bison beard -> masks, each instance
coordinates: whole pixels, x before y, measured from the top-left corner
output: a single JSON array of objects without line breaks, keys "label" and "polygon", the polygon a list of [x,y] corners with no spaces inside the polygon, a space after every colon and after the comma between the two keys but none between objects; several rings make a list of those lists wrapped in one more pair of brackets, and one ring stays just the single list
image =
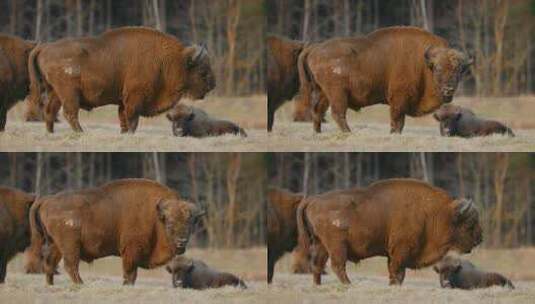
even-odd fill
[{"label": "bison beard", "polygon": [[28,62],[28,66],[31,83],[31,102],[42,104],[40,95],[46,90],[48,100],[44,107],[47,130],[53,132],[56,115],[62,105],[65,118],[75,132],[83,131],[78,119],[79,108],[88,110],[109,104],[119,105],[119,117],[122,133],[135,133],[140,116],[155,116],[168,110],[183,97],[190,97],[194,99],[201,99],[216,86],[206,47],[195,45],[186,48],[174,37],[149,28],[133,27],[112,29],[99,36],[87,38],[64,39],[51,43],[45,43],[38,46],[31,52]]},{"label": "bison beard", "polygon": [[477,211],[471,202],[465,199],[454,200],[443,190],[417,180],[407,179],[391,179],[374,183],[366,188],[356,188],[329,192],[305,198],[300,204],[297,213],[299,237],[299,245],[308,252],[311,260],[315,284],[321,284],[321,273],[329,257],[333,271],[344,285],[351,283],[344,268],[347,260],[357,263],[363,259],[375,256],[387,256],[390,284],[401,284],[404,280],[406,268],[415,269],[429,266],[437,262],[451,249],[464,253],[469,252],[482,241],[482,234]]},{"label": "bison beard", "polygon": [[192,230],[199,217],[205,214],[197,206],[181,199],[176,192],[156,182],[142,179],[125,179],[111,182],[100,187],[40,197],[32,207],[30,214],[32,237],[31,245],[36,252],[42,252],[47,283],[53,284],[54,270],[62,257],[66,271],[74,283],[83,283],[78,268],[80,260],[88,262],[107,256],[120,256],[123,264],[124,285],[133,285],[137,277],[137,267],[149,269],[163,265],[176,255],[184,253]]},{"label": "bison beard", "polygon": [[30,208],[36,197],[16,189],[5,187],[0,187],[0,284],[5,282],[7,270],[7,264],[16,254],[24,251],[30,244],[30,235],[29,216]]},{"label": "bison beard", "polygon": [[35,43],[23,40],[17,37],[0,34],[0,133],[5,130],[7,119],[7,113],[18,101],[23,99],[28,94],[30,82],[28,74],[27,62],[31,50],[35,47]]},{"label": "bison beard", "polygon": [[390,108],[391,133],[402,133],[406,115],[418,117],[432,112],[442,104],[450,102],[461,78],[473,61],[460,52],[450,48],[445,40],[421,29],[412,27],[390,27],[375,31],[363,37],[357,38],[336,38],[308,46],[300,53],[298,61],[300,92],[303,98],[308,100],[313,110],[314,128],[315,132],[321,132],[321,123],[326,111],[330,105],[333,118],[343,132],[351,132],[346,120],[346,112],[348,108],[355,110],[375,104],[388,104]]}]

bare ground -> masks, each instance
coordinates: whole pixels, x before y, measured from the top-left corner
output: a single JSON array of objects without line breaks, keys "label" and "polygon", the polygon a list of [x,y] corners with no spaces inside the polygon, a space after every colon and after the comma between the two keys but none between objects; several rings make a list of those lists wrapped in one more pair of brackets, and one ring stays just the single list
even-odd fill
[{"label": "bare ground", "polygon": [[364,260],[358,265],[348,263],[348,274],[353,283],[349,286],[342,286],[329,267],[327,275],[323,276],[323,284],[319,286],[313,286],[311,275],[297,275],[289,273],[290,255],[286,256],[278,263],[273,283],[265,297],[273,302],[286,303],[407,303],[415,304],[426,303],[533,303],[535,296],[535,273],[533,269],[533,262],[535,258],[535,248],[511,250],[478,250],[466,257],[483,269],[500,272],[510,278],[516,287],[515,291],[499,287],[469,291],[440,288],[438,277],[430,268],[416,271],[408,271],[404,283],[401,287],[388,287],[388,277],[385,258],[375,258]]},{"label": "bare ground", "polygon": [[[10,152],[43,151],[64,152],[79,151],[83,152],[114,151],[134,152],[139,151],[175,152],[180,151],[266,151],[266,102],[264,96],[252,96],[250,97],[229,98],[209,97],[205,100],[185,103],[204,109],[211,115],[219,119],[231,120],[243,127],[248,134],[247,138],[231,135],[199,139],[195,138],[176,137],[172,135],[170,124],[164,115],[152,118],[141,118],[137,132],[133,135],[121,135],[117,113],[117,106],[108,106],[95,109],[90,112],[80,111],[80,122],[85,132],[81,134],[74,133],[65,121],[55,125],[55,134],[46,133],[45,123],[28,123],[23,121],[25,103],[20,103],[9,112],[7,126],[4,134],[0,133],[0,151]],[[60,112],[59,119],[64,121]]]},{"label": "bare ground", "polygon": [[223,271],[231,272],[243,278],[248,286],[247,290],[231,287],[201,291],[172,288],[170,276],[163,267],[153,270],[141,270],[138,274],[136,285],[126,287],[122,286],[121,269],[121,261],[117,258],[107,258],[95,261],[92,265],[81,263],[81,275],[84,280],[84,284],[80,286],[73,285],[62,268],[60,275],[55,277],[55,286],[46,286],[44,275],[27,275],[22,273],[22,262],[20,257],[9,264],[6,285],[0,285],[0,303],[14,303],[18,304],[29,303],[174,303],[250,303],[263,302],[262,298],[256,296],[263,290],[267,290],[266,277],[266,248],[255,248],[242,250],[204,250],[194,249],[188,250],[187,255],[203,260],[210,265]]},{"label": "bare ground", "polygon": [[438,125],[430,115],[420,118],[407,118],[403,135],[390,135],[388,106],[379,105],[362,109],[359,113],[348,110],[348,122],[353,132],[349,134],[341,133],[336,125],[327,112],[328,123],[323,124],[323,132],[317,135],[313,132],[311,123],[296,123],[291,121],[291,116],[293,109],[292,104],[288,103],[277,112],[273,133],[269,135],[269,151],[408,151],[412,152],[417,151],[506,151],[517,152],[535,151],[535,121],[532,116],[535,111],[535,96],[485,99],[460,97],[455,99],[454,103],[463,106],[471,108],[481,117],[499,120],[512,127],[517,137],[512,138],[499,135],[469,139],[440,137]]}]

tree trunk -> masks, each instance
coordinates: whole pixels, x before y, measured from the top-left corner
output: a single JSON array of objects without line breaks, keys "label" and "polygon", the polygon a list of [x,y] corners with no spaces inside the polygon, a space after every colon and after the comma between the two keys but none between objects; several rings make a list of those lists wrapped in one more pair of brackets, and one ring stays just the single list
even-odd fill
[{"label": "tree trunk", "polygon": [[234,242],[234,228],[237,224],[236,220],[237,208],[237,192],[238,180],[240,172],[241,166],[241,153],[233,153],[231,157],[227,171],[227,190],[229,198],[229,203],[227,209],[227,222],[226,245],[229,249]]}]

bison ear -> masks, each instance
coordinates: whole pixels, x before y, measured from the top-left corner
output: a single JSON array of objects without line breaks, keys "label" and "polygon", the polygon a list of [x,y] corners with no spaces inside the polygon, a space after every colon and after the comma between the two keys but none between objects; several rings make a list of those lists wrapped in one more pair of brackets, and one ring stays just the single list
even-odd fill
[{"label": "bison ear", "polygon": [[157,203],[156,206],[157,214],[160,221],[165,222],[165,201],[162,197]]},{"label": "bison ear", "polygon": [[433,69],[434,65],[434,58],[436,55],[436,48],[432,46],[428,46],[430,47],[427,47],[424,53],[424,56],[425,62],[428,67],[428,68]]},{"label": "bison ear", "polygon": [[475,207],[472,200],[470,200],[465,198],[461,198],[456,200],[455,201],[455,217],[456,221],[461,221],[461,220],[466,218],[468,214],[475,212]]}]

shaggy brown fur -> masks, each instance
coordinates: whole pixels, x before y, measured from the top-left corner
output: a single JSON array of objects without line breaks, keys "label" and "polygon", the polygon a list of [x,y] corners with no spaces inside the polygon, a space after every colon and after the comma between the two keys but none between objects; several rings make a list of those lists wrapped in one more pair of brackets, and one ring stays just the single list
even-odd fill
[{"label": "shaggy brown fur", "polygon": [[216,270],[211,268],[201,260],[191,259],[182,256],[175,257],[167,264],[166,269],[172,276],[172,283],[174,287],[190,288],[200,290],[210,288],[218,288],[226,286],[233,286],[246,289],[247,287],[243,281],[233,274]]},{"label": "shaggy brown fur", "polygon": [[[243,137],[247,137],[247,135],[243,128],[230,121],[215,119],[211,117],[204,111],[200,109],[180,104],[177,104],[168,112],[167,117],[172,123],[172,131],[175,136],[188,136],[201,138],[211,136],[220,136],[226,134],[230,134],[239,135]],[[180,128],[182,132],[178,132]]]},{"label": "shaggy brown fur", "polygon": [[0,186],[0,284],[5,282],[8,262],[18,253],[24,251],[30,244],[30,235],[29,214],[31,206],[35,200],[35,196],[16,189]]},{"label": "shaggy brown fur", "polygon": [[302,97],[311,100],[314,116],[314,130],[321,133],[321,121],[330,104],[333,118],[343,132],[351,132],[346,120],[346,112],[348,108],[355,110],[368,106],[381,103],[390,105],[391,133],[401,133],[404,126],[405,115],[417,117],[430,113],[442,104],[451,102],[454,93],[463,74],[473,61],[464,54],[448,47],[448,43],[443,39],[419,28],[411,27],[390,27],[375,31],[363,37],[355,38],[336,38],[308,46],[300,54],[298,64]]},{"label": "shaggy brown fur", "polygon": [[440,123],[440,134],[443,136],[455,136],[464,137],[487,136],[493,134],[506,134],[514,138],[514,134],[512,130],[500,122],[492,120],[481,119],[476,116],[473,111],[459,106],[448,104],[440,107],[432,116]]},{"label": "shaggy brown fur", "polygon": [[[298,57],[304,46],[303,42],[291,40],[273,35],[269,35],[266,41],[267,47],[267,58],[268,62],[267,71],[268,114],[268,132],[271,132],[273,127],[275,111],[286,101],[291,99],[299,92],[299,78],[297,66]],[[296,109],[296,114],[299,116],[304,109]],[[308,100],[305,100],[303,106],[308,106]]]},{"label": "shaggy brown fur", "polygon": [[296,210],[303,196],[302,194],[293,193],[286,190],[272,187],[268,190],[268,214],[267,218],[268,242],[268,283],[272,282],[276,261],[287,252],[291,252],[297,246],[297,233]]},{"label": "shaggy brown fur", "polygon": [[328,258],[331,258],[331,267],[343,284],[351,283],[345,271],[346,260],[356,263],[363,259],[375,256],[387,256],[390,285],[403,283],[406,268],[417,269],[432,265],[438,261],[451,249],[464,253],[469,252],[482,241],[482,234],[477,211],[471,202],[465,199],[452,199],[445,191],[418,180],[408,179],[390,179],[374,183],[368,187],[334,191],[305,198],[300,204],[297,213],[300,246],[310,253],[315,284],[321,284],[321,273]]},{"label": "shaggy brown fur", "polygon": [[0,34],[0,132],[4,132],[7,119],[7,113],[19,100],[23,100],[28,93],[30,83],[28,73],[27,63],[30,52],[35,47],[35,43],[31,42],[12,36]]},{"label": "shaggy brown fur", "polygon": [[31,210],[30,219],[32,234],[32,246],[42,253],[48,285],[53,283],[54,270],[63,256],[65,269],[74,283],[82,284],[78,268],[80,260],[88,262],[107,256],[118,256],[122,257],[124,284],[131,285],[135,283],[138,267],[149,269],[164,265],[174,256],[185,252],[195,222],[203,213],[196,205],[180,199],[178,193],[154,181],[141,179],[125,179],[111,182],[100,187],[62,193],[38,198]]},{"label": "shaggy brown fur", "polygon": [[183,97],[189,96],[194,99],[201,99],[216,86],[206,49],[200,46],[185,47],[174,37],[149,28],[137,27],[125,27],[108,31],[97,37],[66,39],[39,45],[32,51],[29,61],[29,68],[31,83],[31,102],[40,102],[41,93],[46,90],[48,101],[44,107],[48,132],[53,132],[54,118],[61,106],[66,119],[74,131],[82,132],[78,119],[79,108],[87,110],[110,104],[119,105],[119,116],[122,132],[135,133],[140,116],[154,116],[165,112],[175,105]]},{"label": "shaggy brown fur", "polygon": [[514,290],[514,286],[510,280],[498,273],[485,272],[478,269],[471,262],[450,256],[446,256],[432,268],[439,275],[440,285],[444,288],[448,287],[453,288],[467,289],[484,288],[495,286],[507,287]]}]

